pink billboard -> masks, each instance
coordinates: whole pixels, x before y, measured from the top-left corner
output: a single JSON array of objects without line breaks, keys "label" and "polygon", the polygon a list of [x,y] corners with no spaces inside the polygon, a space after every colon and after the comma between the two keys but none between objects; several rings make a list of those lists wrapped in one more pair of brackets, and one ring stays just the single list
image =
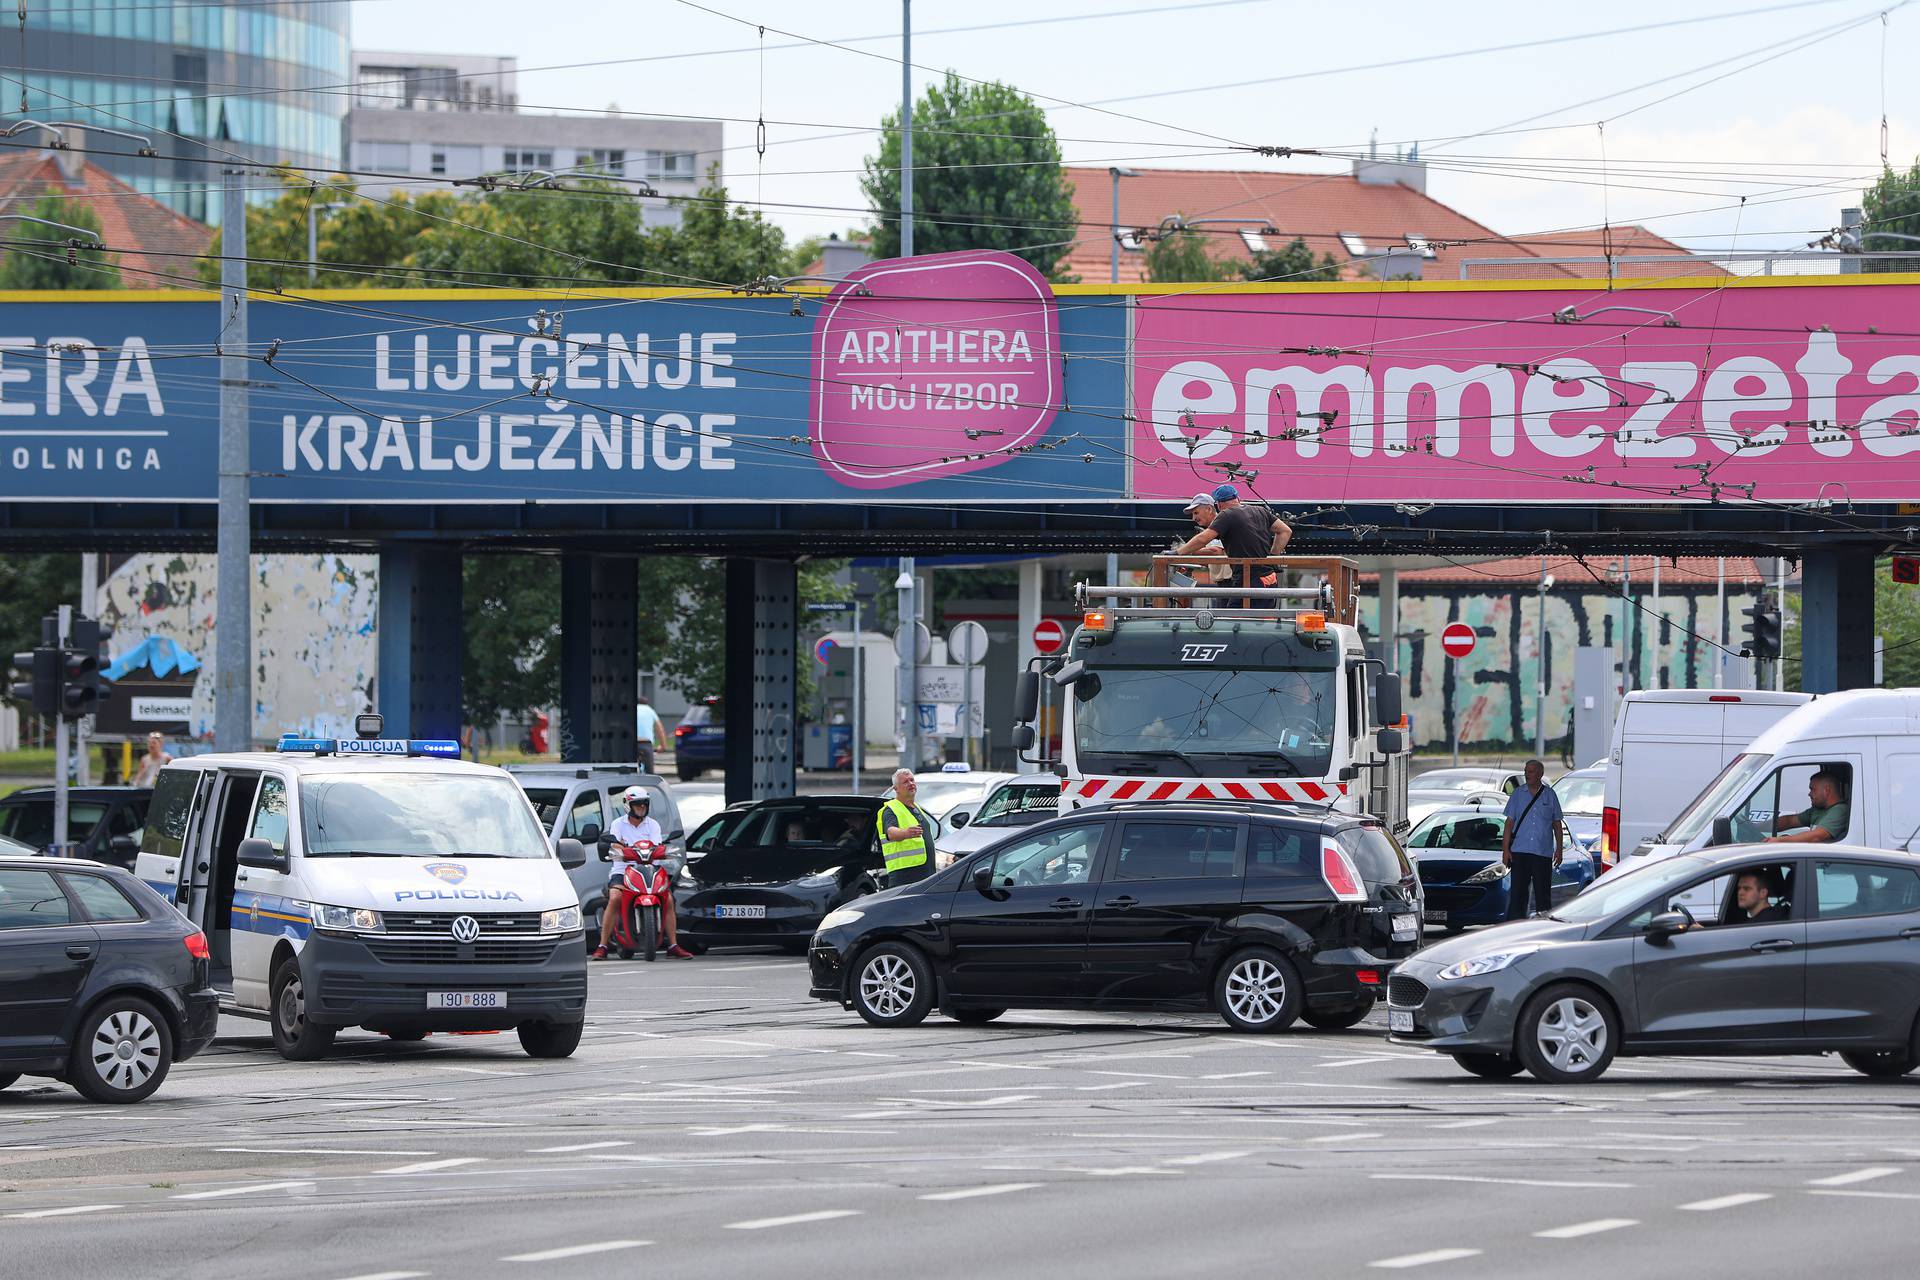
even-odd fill
[{"label": "pink billboard", "polygon": [[856,270],[836,285],[818,313],[813,338],[815,393],[814,457],[827,474],[849,487],[872,490],[985,470],[1007,463],[1044,435],[1062,400],[1064,365],[1052,289],[1031,265],[1011,254],[980,250],[880,261]]},{"label": "pink billboard", "polygon": [[1134,329],[1132,491],[1139,498],[1181,498],[1238,474],[1244,487],[1271,502],[1660,503],[1721,500],[1869,502],[1920,499],[1920,285],[1853,283],[1798,284],[1752,278],[1720,287],[1378,289],[1267,294],[1182,293],[1138,298]]}]

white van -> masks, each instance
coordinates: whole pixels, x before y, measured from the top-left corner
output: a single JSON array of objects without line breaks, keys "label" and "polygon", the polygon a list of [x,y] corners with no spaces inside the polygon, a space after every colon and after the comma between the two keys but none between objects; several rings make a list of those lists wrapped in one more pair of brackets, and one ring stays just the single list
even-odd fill
[{"label": "white van", "polygon": [[276,751],[202,755],[171,762],[158,776],[135,872],[205,931],[222,1012],[269,1021],[275,1046],[289,1060],[319,1059],[342,1027],[361,1026],[399,1040],[417,1040],[432,1032],[517,1030],[523,1048],[534,1057],[567,1057],[580,1042],[587,982],[580,907],[567,869],[585,863],[585,848],[571,838],[551,844],[517,783],[502,770],[460,761],[458,743],[432,740],[288,739]]},{"label": "white van", "polygon": [[1762,840],[1779,832],[1793,830],[1810,805],[1809,788],[1816,773],[1829,774],[1848,808],[1844,829],[1834,833],[1834,843],[1920,853],[1920,690],[1865,689],[1820,695],[1777,722],[1736,756],[1669,826],[1664,840],[1637,846],[1622,865],[1629,866],[1713,845]]},{"label": "white van", "polygon": [[1812,699],[1810,694],[1753,690],[1666,689],[1627,693],[1617,717],[1606,765],[1600,852],[1602,862],[1613,866],[1642,843],[1657,837],[1723,768],[1763,732]]}]

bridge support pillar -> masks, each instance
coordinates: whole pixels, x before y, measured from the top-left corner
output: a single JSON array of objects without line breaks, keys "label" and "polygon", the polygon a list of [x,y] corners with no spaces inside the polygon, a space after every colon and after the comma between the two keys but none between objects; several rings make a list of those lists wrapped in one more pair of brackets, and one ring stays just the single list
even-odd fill
[{"label": "bridge support pillar", "polygon": [[561,558],[561,722],[558,747],[562,759],[571,762],[635,760],[638,675],[636,639],[638,576],[636,557],[569,553]]},{"label": "bridge support pillar", "polygon": [[796,697],[795,676],[797,568],[794,562],[738,559],[726,560],[725,597],[725,710],[727,725],[725,752],[726,798],[728,803],[793,795],[796,787]]},{"label": "bridge support pillar", "polygon": [[1874,583],[1875,555],[1873,549],[1843,548],[1808,552],[1802,562],[1803,586],[1800,613],[1802,656],[1799,687],[1803,692],[1820,693],[1872,686],[1874,673]]},{"label": "bridge support pillar", "polygon": [[460,739],[463,721],[462,694],[463,639],[462,560],[460,552],[416,546],[396,546],[380,550],[377,626],[377,704],[373,708],[384,715],[386,735],[393,737]]}]

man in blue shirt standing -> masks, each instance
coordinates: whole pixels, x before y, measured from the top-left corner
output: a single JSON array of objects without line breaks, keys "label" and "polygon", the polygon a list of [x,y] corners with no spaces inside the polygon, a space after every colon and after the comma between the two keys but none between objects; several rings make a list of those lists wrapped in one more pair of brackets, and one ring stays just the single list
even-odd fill
[{"label": "man in blue shirt standing", "polygon": [[636,710],[636,729],[639,761],[645,773],[655,772],[656,751],[664,751],[666,744],[661,720],[657,712],[650,705],[645,695],[641,695],[638,699]]},{"label": "man in blue shirt standing", "polygon": [[1529,760],[1524,767],[1525,784],[1509,796],[1505,809],[1506,822],[1503,836],[1502,863],[1510,869],[1507,919],[1522,919],[1535,912],[1543,915],[1550,910],[1552,870],[1562,863],[1565,826],[1557,794],[1544,785],[1544,766],[1540,760]]}]

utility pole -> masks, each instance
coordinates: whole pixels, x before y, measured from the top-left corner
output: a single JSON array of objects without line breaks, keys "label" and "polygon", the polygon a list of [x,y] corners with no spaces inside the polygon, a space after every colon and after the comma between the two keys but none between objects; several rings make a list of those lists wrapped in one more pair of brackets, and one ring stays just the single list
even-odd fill
[{"label": "utility pole", "polygon": [[1782,555],[1776,558],[1776,607],[1779,611],[1780,621],[1781,651],[1774,659],[1773,684],[1775,691],[1784,691],[1784,626],[1786,615],[1787,573],[1787,557]]},{"label": "utility pole", "polygon": [[901,103],[901,183],[900,252],[902,257],[914,256],[914,216],[912,136],[911,0],[902,0],[903,20],[901,68],[902,76]]},{"label": "utility pole", "polygon": [[[98,617],[97,606],[99,557],[94,551],[82,552],[80,604],[79,613],[81,617]],[[80,786],[92,786],[90,752],[91,722],[89,717],[76,722],[76,762],[74,782]]]},{"label": "utility pole", "polygon": [[1544,553],[1541,558],[1541,568],[1538,591],[1537,655],[1538,673],[1535,708],[1536,731],[1534,756],[1542,759],[1545,755],[1545,705],[1547,685],[1547,628],[1546,615],[1547,593],[1554,579],[1546,570],[1547,561]]},{"label": "utility pole", "polygon": [[221,277],[221,326],[217,341],[221,356],[218,455],[215,748],[220,751],[244,751],[252,742],[250,563],[250,489],[248,327],[246,212],[242,170],[226,168],[223,172],[223,251]]},{"label": "utility pole", "polygon": [[[67,853],[70,773],[69,750],[71,727],[63,705],[55,716],[55,784],[53,800],[53,827],[51,843],[58,857]],[[60,652],[63,668],[72,628],[73,611],[71,606],[62,605],[58,608],[54,644]],[[64,668],[60,688],[64,689]]]},{"label": "utility pole", "polygon": [[1717,560],[1717,572],[1716,619],[1718,649],[1714,656],[1715,677],[1713,687],[1719,689],[1724,687],[1725,671],[1728,643],[1728,621],[1726,615],[1726,556],[1719,556]]},{"label": "utility pole", "polygon": [[860,600],[857,594],[853,598],[853,647],[852,670],[853,692],[851,760],[851,788],[856,795],[860,793],[862,759],[864,752],[864,694],[862,617]]},{"label": "utility pole", "polygon": [[918,773],[920,738],[917,697],[918,611],[916,605],[916,583],[913,557],[901,557],[895,586],[899,594],[898,605],[900,624],[897,634],[897,651],[899,659],[899,694],[904,716],[900,765]]}]

